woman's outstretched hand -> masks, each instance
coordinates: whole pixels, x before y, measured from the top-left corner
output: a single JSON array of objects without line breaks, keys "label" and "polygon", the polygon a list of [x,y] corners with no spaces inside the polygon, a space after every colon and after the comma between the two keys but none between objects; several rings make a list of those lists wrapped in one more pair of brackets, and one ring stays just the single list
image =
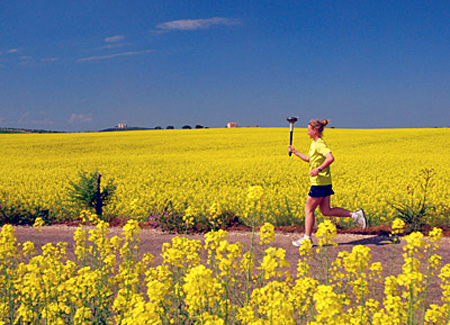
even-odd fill
[{"label": "woman's outstretched hand", "polygon": [[316,168],[310,171],[310,176],[315,177],[319,174],[319,170]]}]

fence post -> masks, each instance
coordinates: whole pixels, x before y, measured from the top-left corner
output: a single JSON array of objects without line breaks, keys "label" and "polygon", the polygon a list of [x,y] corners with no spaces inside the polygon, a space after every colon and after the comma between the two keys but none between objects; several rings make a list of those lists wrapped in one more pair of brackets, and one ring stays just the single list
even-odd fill
[{"label": "fence post", "polygon": [[102,174],[98,172],[96,184],[97,188],[96,197],[96,203],[95,208],[97,216],[100,217],[102,216],[102,202],[100,188],[101,178]]}]

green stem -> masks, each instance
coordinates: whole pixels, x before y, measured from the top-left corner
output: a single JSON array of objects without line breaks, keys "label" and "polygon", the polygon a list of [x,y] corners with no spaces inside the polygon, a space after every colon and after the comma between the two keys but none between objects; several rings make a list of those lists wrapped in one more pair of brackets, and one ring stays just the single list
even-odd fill
[{"label": "green stem", "polygon": [[408,324],[412,325],[414,324],[413,315],[414,302],[413,295],[413,288],[411,287],[409,291],[409,296],[408,313]]},{"label": "green stem", "polygon": [[251,244],[249,257],[247,275],[247,283],[246,287],[247,291],[247,295],[246,304],[248,304],[250,300],[250,287],[251,269],[251,265],[253,257],[254,238],[255,232],[254,222],[254,218],[253,217],[252,227],[252,231]]},{"label": "green stem", "polygon": [[4,272],[3,272],[7,281],[8,304],[9,308],[9,314],[10,324],[13,324],[14,318],[14,312],[15,308],[14,303],[13,294],[14,287],[12,279],[6,269],[3,269]]},{"label": "green stem", "polygon": [[[364,285],[362,284],[360,285],[361,299],[361,304],[363,307],[362,309],[361,307],[360,320],[360,324],[363,325],[363,319],[365,307],[365,300],[364,289]],[[360,274],[360,278],[362,278],[361,264],[360,263],[360,268],[359,272]]]},{"label": "green stem", "polygon": [[326,281],[326,285],[330,284],[329,283],[329,253],[328,244],[326,247],[326,257],[325,255],[326,261],[326,266],[325,270],[326,274],[325,275]]},{"label": "green stem", "polygon": [[[422,323],[426,322],[425,321],[425,315],[428,304],[428,289],[430,284],[430,280],[432,273],[430,264],[428,264],[426,277],[426,281],[424,291],[423,307],[422,318]],[[433,246],[429,248],[429,252],[427,257],[427,261],[429,261],[432,255],[436,248],[437,247],[433,245]]]}]

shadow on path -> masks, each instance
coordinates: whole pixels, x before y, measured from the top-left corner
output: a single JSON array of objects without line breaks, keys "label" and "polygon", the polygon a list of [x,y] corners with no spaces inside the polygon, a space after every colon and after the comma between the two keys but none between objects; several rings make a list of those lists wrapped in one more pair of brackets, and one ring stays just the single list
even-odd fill
[{"label": "shadow on path", "polygon": [[349,242],[345,243],[339,243],[339,246],[352,245],[354,246],[359,245],[373,245],[382,246],[386,245],[395,244],[394,243],[390,237],[382,235],[380,236],[376,236],[362,239]]}]

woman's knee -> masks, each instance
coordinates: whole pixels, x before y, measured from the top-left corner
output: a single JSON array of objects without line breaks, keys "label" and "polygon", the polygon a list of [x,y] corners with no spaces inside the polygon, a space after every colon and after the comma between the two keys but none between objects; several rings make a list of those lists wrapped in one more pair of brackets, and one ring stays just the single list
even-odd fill
[{"label": "woman's knee", "polygon": [[316,210],[317,206],[308,204],[306,204],[304,208],[305,214],[307,215],[314,214],[315,210]]},{"label": "woman's knee", "polygon": [[309,196],[308,195],[305,206],[305,212],[306,214],[310,213],[314,213],[314,212],[321,202],[321,199],[319,198],[313,198]]}]

